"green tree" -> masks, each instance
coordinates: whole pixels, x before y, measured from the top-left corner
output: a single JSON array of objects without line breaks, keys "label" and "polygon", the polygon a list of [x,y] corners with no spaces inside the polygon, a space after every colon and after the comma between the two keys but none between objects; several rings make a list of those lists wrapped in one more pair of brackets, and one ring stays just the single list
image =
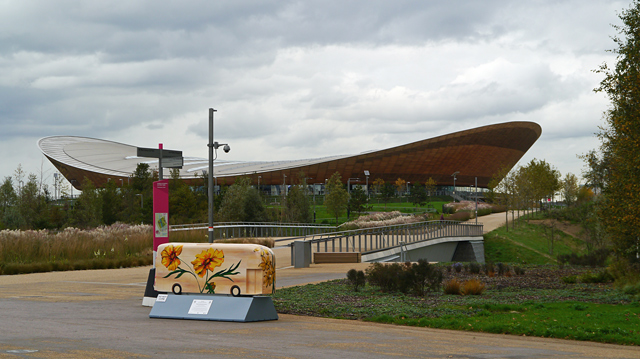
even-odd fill
[{"label": "green tree", "polygon": [[266,217],[266,212],[262,203],[259,193],[256,189],[251,187],[251,182],[249,177],[240,177],[224,193],[218,214],[220,221],[232,222],[236,221],[253,222],[257,222],[264,221]]},{"label": "green tree", "polygon": [[86,176],[82,183],[82,192],[77,199],[74,207],[72,216],[70,219],[73,225],[82,228],[91,228],[99,226],[102,222],[102,206],[100,194],[91,181]]},{"label": "green tree", "polygon": [[560,172],[544,160],[533,159],[524,167],[522,167],[518,173],[517,179],[518,193],[522,202],[530,200],[539,202],[543,199],[548,198],[552,198],[561,187],[560,176]]},{"label": "green tree", "polygon": [[29,174],[27,177],[27,181],[22,188],[18,201],[18,205],[21,218],[22,217],[25,229],[41,229],[46,228],[49,226],[47,218],[47,208],[46,199],[43,194],[40,194],[37,177],[33,174]]},{"label": "green tree", "polygon": [[562,181],[562,193],[564,201],[567,206],[571,206],[575,204],[578,196],[579,188],[578,177],[571,173],[567,173]]},{"label": "green tree", "polygon": [[428,196],[427,192],[426,187],[422,185],[418,182],[416,182],[412,188],[410,195],[410,199],[412,203],[416,206],[420,206],[421,207],[426,205],[428,200]]},{"label": "green tree", "polygon": [[338,223],[338,219],[347,209],[349,198],[349,193],[344,188],[341,177],[340,172],[335,172],[329,179],[326,186],[325,204],[327,212],[336,219],[336,226]]},{"label": "green tree", "polygon": [[285,204],[286,221],[293,223],[312,223],[313,218],[308,197],[306,194],[306,185],[292,185],[285,199]]},{"label": "green tree", "polygon": [[391,183],[387,183],[382,186],[382,188],[379,197],[385,204],[385,211],[387,207],[387,203],[394,197],[395,193],[395,187]]},{"label": "green tree", "polygon": [[4,215],[4,214],[8,208],[16,205],[17,200],[17,196],[13,186],[12,178],[10,176],[6,176],[0,188],[0,215]]},{"label": "green tree", "polygon": [[607,167],[603,183],[603,191],[604,197],[599,212],[605,229],[612,241],[612,248],[617,258],[631,267],[636,273],[640,272],[640,240],[638,234],[640,227],[640,1],[633,0],[629,9],[624,10],[618,15],[623,25],[614,27],[620,35],[613,39],[617,46],[612,52],[617,55],[614,68],[610,68],[604,63],[596,72],[605,76],[595,91],[606,93],[611,104],[604,114],[605,125],[598,134],[601,141],[601,151]]},{"label": "green tree", "polygon": [[368,201],[367,195],[362,186],[355,186],[352,190],[349,198],[348,207],[351,212],[360,213],[364,212]]},{"label": "green tree", "polygon": [[102,207],[101,214],[102,212],[102,223],[109,225],[115,223],[118,219],[118,214],[122,205],[121,195],[118,192],[115,181],[108,181],[103,189],[99,191],[100,202]]}]

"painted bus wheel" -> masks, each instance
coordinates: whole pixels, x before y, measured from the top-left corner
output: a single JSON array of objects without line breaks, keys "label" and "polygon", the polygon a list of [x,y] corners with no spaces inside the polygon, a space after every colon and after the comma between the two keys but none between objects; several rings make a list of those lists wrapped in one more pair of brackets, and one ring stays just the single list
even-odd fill
[{"label": "painted bus wheel", "polygon": [[177,295],[183,294],[182,293],[182,288],[180,284],[176,283],[172,286],[172,292]]},{"label": "painted bus wheel", "polygon": [[240,296],[241,292],[241,290],[239,286],[235,285],[231,287],[231,295],[235,297],[236,297]]}]

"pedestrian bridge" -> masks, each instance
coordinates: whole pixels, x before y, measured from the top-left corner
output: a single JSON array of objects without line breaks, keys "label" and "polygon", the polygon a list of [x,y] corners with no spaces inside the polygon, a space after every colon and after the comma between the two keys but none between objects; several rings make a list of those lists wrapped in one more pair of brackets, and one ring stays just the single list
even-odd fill
[{"label": "pedestrian bridge", "polygon": [[[315,253],[359,253],[361,262],[393,262],[416,261],[420,259],[426,259],[431,262],[472,261],[484,263],[483,225],[465,222],[438,220],[415,223],[344,231],[336,231],[336,227],[324,225],[281,223],[258,223],[238,222],[216,223],[214,227],[215,238],[264,237],[274,238],[278,246],[290,246],[292,266],[302,267],[311,262]],[[199,224],[171,226],[171,231],[198,230],[207,230],[207,224]],[[300,253],[295,252],[296,245],[299,249]]]},{"label": "pedestrian bridge", "polygon": [[431,262],[471,261],[484,263],[483,225],[450,221],[429,221],[418,223],[318,234],[292,239],[290,243],[292,250],[292,265],[299,267],[307,265],[299,263],[315,253],[360,253],[361,262],[399,262],[410,261],[414,262],[420,259],[425,259]]}]

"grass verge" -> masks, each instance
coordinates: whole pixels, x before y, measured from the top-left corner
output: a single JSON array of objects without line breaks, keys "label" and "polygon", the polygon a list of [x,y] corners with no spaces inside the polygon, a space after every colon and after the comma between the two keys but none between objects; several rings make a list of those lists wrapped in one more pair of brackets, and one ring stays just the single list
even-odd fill
[{"label": "grass verge", "polygon": [[[280,289],[273,296],[277,312],[282,313],[344,319],[355,319],[375,322],[448,329],[592,341],[630,345],[640,345],[640,305],[638,298],[613,289],[611,284],[566,284],[561,281],[561,277],[570,273],[583,273],[588,269],[570,269],[556,270],[558,267],[545,266],[541,267],[530,267],[524,276],[506,278],[476,276],[480,281],[488,283],[487,290],[479,296],[444,295],[441,291],[422,297],[399,294],[382,293],[377,287],[367,285],[356,293],[346,280],[337,280],[323,283]],[[509,286],[512,281],[517,286]]]}]

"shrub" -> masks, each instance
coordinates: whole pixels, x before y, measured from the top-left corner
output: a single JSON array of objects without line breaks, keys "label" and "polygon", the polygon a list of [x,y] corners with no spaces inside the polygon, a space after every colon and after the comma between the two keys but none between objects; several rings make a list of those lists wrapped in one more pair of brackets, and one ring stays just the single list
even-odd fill
[{"label": "shrub", "polygon": [[402,267],[397,263],[390,264],[374,263],[366,270],[366,277],[369,283],[379,287],[384,292],[392,292],[397,291],[398,285],[398,278],[400,278],[402,271]]},{"label": "shrub", "polygon": [[611,252],[610,250],[606,249],[599,249],[583,255],[579,255],[575,253],[568,254],[564,255],[559,255],[557,259],[560,265],[567,264],[579,266],[604,267],[607,259]]},{"label": "shrub", "polygon": [[628,284],[624,286],[622,290],[625,294],[634,295],[639,295],[640,293],[640,282],[639,282],[635,284]]},{"label": "shrub", "polygon": [[607,283],[613,281],[613,277],[607,270],[603,270],[596,273],[587,272],[583,274],[578,277],[579,281],[583,283]]},{"label": "shrub", "polygon": [[358,291],[359,287],[364,286],[366,282],[365,273],[361,270],[357,271],[356,269],[352,269],[347,272],[347,278],[350,283],[353,287],[356,292]]},{"label": "shrub", "polygon": [[438,290],[442,282],[442,272],[439,268],[429,264],[426,260],[422,259],[417,262],[412,264],[408,262],[404,264],[395,263],[389,264],[373,263],[370,267],[366,269],[366,277],[369,283],[378,287],[384,292],[398,292],[407,293],[412,292],[418,295],[424,295],[426,292]]},{"label": "shrub", "polygon": [[471,262],[469,265],[469,270],[468,268],[469,273],[474,274],[479,274],[481,270],[481,266],[479,263],[475,262]]},{"label": "shrub", "polygon": [[569,284],[573,284],[577,283],[577,276],[575,275],[571,275],[569,276],[563,277],[561,278],[564,283]]},{"label": "shrub", "polygon": [[441,269],[430,264],[424,259],[420,259],[417,264],[415,262],[411,267],[412,272],[415,273],[415,290],[417,295],[424,295],[424,293],[431,291],[436,291],[440,288],[443,278]]},{"label": "shrub", "polygon": [[453,269],[454,269],[456,273],[460,273],[462,271],[463,265],[460,263],[458,262],[453,265]]},{"label": "shrub", "polygon": [[489,262],[484,265],[484,270],[486,275],[489,275],[489,273],[495,273],[495,268],[493,263]]},{"label": "shrub", "polygon": [[497,270],[497,274],[501,276],[504,275],[505,275],[510,272],[510,268],[507,264],[503,263],[498,263],[496,264]]},{"label": "shrub", "polygon": [[526,270],[518,266],[514,266],[514,273],[519,276],[524,275]]},{"label": "shrub", "polygon": [[462,222],[471,219],[471,212],[467,211],[460,211],[451,215],[446,218],[448,220],[454,221],[458,221]]},{"label": "shrub", "polygon": [[466,281],[463,286],[462,291],[464,295],[480,295],[484,292],[485,288],[485,284],[475,279],[471,279],[471,280]]},{"label": "shrub", "polygon": [[492,208],[485,208],[483,209],[478,209],[478,217],[485,216],[490,214],[493,213]]},{"label": "shrub", "polygon": [[492,205],[491,209],[492,211],[492,213],[501,213],[506,211],[507,209],[505,205]]},{"label": "shrub", "polygon": [[462,285],[460,281],[456,278],[453,278],[444,283],[443,289],[445,294],[454,295],[462,295]]}]

